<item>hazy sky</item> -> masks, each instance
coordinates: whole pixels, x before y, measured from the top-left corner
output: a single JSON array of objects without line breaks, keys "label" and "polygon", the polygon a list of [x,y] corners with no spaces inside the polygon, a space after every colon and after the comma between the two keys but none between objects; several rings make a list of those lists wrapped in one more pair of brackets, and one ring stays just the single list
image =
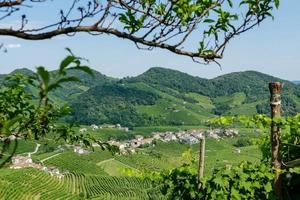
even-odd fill
[{"label": "hazy sky", "polygon": [[64,48],[69,47],[78,55],[89,59],[91,67],[107,75],[115,77],[133,76],[141,73],[152,67],[158,66],[175,69],[197,76],[209,78],[223,74],[236,71],[255,70],[273,75],[282,78],[290,80],[300,80],[300,4],[300,0],[281,0],[281,7],[275,14],[275,21],[269,20],[265,22],[258,27],[234,39],[227,47],[224,59],[219,62],[222,64],[222,70],[216,65],[202,65],[195,63],[189,58],[184,57],[170,53],[165,50],[156,49],[152,51],[146,51],[138,50],[132,42],[116,38],[112,36],[92,36],[85,34],[78,34],[77,36],[69,38],[60,36],[51,40],[39,41],[28,41],[6,37],[0,37],[0,43],[4,43],[9,49],[8,53],[0,53],[0,73],[7,73],[17,68],[26,67],[33,69],[35,66],[43,65],[51,69],[55,69],[59,62],[66,54]]}]

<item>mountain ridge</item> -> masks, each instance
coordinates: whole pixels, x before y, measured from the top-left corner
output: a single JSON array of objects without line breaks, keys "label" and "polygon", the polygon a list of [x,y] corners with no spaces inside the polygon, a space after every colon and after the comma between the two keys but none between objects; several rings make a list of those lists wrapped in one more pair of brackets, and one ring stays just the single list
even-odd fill
[{"label": "mountain ridge", "polygon": [[218,115],[231,115],[240,114],[251,115],[257,113],[269,113],[269,100],[268,82],[280,81],[285,83],[283,94],[283,104],[286,116],[294,114],[300,110],[300,86],[288,81],[265,74],[260,72],[252,71],[235,72],[223,75],[210,79],[201,78],[197,76],[193,76],[186,73],[171,69],[159,67],[154,67],[137,76],[120,79],[114,79],[94,70],[94,77],[75,71],[71,74],[79,77],[83,82],[77,83],[68,83],[52,94],[53,98],[69,103],[73,109],[73,115],[68,119],[71,121],[77,121],[84,124],[101,123],[117,123],[128,126],[171,125],[194,125],[202,123],[208,118]]}]

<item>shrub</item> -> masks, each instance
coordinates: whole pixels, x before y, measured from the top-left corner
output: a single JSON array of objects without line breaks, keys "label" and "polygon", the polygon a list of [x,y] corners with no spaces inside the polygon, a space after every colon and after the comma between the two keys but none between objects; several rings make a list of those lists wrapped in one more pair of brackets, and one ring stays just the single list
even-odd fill
[{"label": "shrub", "polygon": [[234,144],[235,147],[241,147],[250,146],[252,143],[250,139],[248,138],[239,138]]}]

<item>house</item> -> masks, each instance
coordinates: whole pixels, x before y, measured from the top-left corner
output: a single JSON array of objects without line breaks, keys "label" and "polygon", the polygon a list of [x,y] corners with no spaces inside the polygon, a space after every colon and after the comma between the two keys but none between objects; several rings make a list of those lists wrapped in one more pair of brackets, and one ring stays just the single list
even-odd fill
[{"label": "house", "polygon": [[26,156],[27,157],[18,155],[13,157],[12,158],[12,164],[15,165],[25,164],[29,164],[33,163],[32,159],[30,158],[32,157]]},{"label": "house", "polygon": [[204,137],[205,131],[203,130],[193,130],[189,132],[191,133],[190,134],[194,137],[198,139],[200,139]]},{"label": "house", "polygon": [[91,127],[93,131],[100,129],[99,128],[97,125],[93,124],[89,127]]},{"label": "house", "polygon": [[152,134],[152,138],[157,140],[161,139],[161,133],[157,132],[153,132]]},{"label": "house", "polygon": [[175,134],[177,138],[181,138],[185,133],[185,131],[178,131],[180,132],[176,132]]},{"label": "house", "polygon": [[177,140],[177,137],[171,132],[167,132],[164,136],[163,141],[167,142],[172,141],[173,141]]},{"label": "house", "polygon": [[126,148],[128,148],[130,146],[129,143],[123,143],[119,145],[119,150],[122,151],[126,150]]},{"label": "house", "polygon": [[11,135],[8,137],[10,141],[12,141],[18,138],[14,135]]},{"label": "house", "polygon": [[43,168],[42,167],[41,165],[33,162],[30,156],[24,156],[18,155],[13,157],[12,158],[12,165],[9,167],[12,169],[19,169],[27,167],[31,167],[39,169]]},{"label": "house", "polygon": [[180,139],[181,143],[182,142],[190,145],[198,143],[198,139],[189,134],[184,134],[186,135],[183,135]]},{"label": "house", "polygon": [[86,128],[80,128],[79,131],[80,133],[84,133],[88,131],[87,130]]},{"label": "house", "polygon": [[220,139],[219,133],[220,134],[218,129],[213,129],[215,130],[207,130],[207,132],[206,132],[208,137],[210,137],[214,139],[218,139],[216,140]]},{"label": "house", "polygon": [[154,139],[152,138],[146,138],[142,140],[141,143],[143,145],[151,145],[152,144]]},{"label": "house", "polygon": [[49,173],[53,176],[55,176],[59,178],[62,178],[64,175],[60,172],[58,168],[54,167],[43,167],[42,170]]},{"label": "house", "polygon": [[99,147],[101,146],[97,143],[92,143],[92,147]]},{"label": "house", "polygon": [[134,139],[130,141],[130,145],[132,148],[136,148],[140,146],[141,145],[141,141],[136,139]]},{"label": "house", "polygon": [[136,140],[141,141],[145,138],[144,137],[140,135],[136,135],[135,138]]},{"label": "house", "polygon": [[5,135],[1,134],[0,137],[0,141],[5,141],[7,138]]},{"label": "house", "polygon": [[75,146],[74,149],[74,153],[81,154],[79,155],[86,154],[89,152],[81,147],[77,146]]}]

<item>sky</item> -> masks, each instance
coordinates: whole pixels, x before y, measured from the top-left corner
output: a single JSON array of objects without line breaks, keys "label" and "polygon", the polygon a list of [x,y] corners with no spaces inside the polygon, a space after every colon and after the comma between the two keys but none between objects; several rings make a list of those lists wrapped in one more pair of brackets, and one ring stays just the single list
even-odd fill
[{"label": "sky", "polygon": [[[220,62],[222,67],[221,68],[215,64],[203,65],[193,62],[190,58],[177,55],[171,53],[166,50],[156,49],[150,51],[138,50],[132,42],[111,36],[99,35],[101,36],[91,36],[87,34],[78,34],[73,37],[59,36],[51,40],[37,41],[29,41],[8,37],[0,37],[0,43],[5,44],[8,49],[7,53],[0,53],[0,74],[8,73],[18,68],[26,67],[32,69],[41,65],[51,69],[56,69],[59,63],[66,55],[65,47],[69,47],[77,55],[89,59],[89,66],[98,71],[109,76],[118,77],[135,76],[144,72],[149,68],[158,66],[182,71],[192,75],[207,78],[212,78],[220,75],[238,71],[255,70],[288,80],[300,80],[300,2],[299,0],[281,0],[281,4],[279,10],[274,13],[275,19],[270,19],[264,22],[258,27],[236,38],[230,42],[226,50],[224,57]],[[42,20],[48,17],[45,13],[36,13],[42,16],[36,23],[43,23]],[[14,23],[14,21],[5,23]]]}]

